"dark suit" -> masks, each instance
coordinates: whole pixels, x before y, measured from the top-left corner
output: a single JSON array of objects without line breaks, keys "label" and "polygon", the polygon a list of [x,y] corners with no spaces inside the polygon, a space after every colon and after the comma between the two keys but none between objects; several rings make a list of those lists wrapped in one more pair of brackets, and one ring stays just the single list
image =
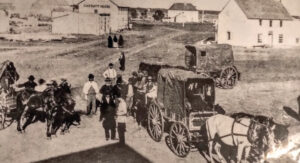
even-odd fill
[{"label": "dark suit", "polygon": [[[116,108],[114,103],[112,99],[110,98],[108,101],[104,96],[101,106],[101,111],[100,120],[104,119],[103,120],[103,127],[105,131],[106,140],[107,139],[109,139],[110,135],[113,140],[115,138],[116,128],[116,123],[115,119],[116,113]],[[109,131],[111,131],[111,135],[110,134]]]}]

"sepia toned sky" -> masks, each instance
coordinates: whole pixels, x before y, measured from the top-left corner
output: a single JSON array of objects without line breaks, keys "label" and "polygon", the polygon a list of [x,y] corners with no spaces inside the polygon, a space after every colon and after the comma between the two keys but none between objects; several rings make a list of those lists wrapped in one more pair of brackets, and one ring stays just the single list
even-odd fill
[{"label": "sepia toned sky", "polygon": [[[119,2],[126,1],[125,4],[131,4],[129,5],[133,7],[150,8],[169,8],[166,6],[170,7],[173,3],[178,2],[188,3],[192,3],[196,6],[198,10],[204,9],[211,10],[221,10],[228,0],[114,0]],[[36,0],[0,0],[0,4],[1,3],[13,2],[16,6],[16,10],[22,12],[27,12],[29,11],[31,6]],[[292,15],[296,15],[300,16],[300,0],[281,0],[282,2],[291,14]],[[69,4],[81,2],[83,0],[64,0],[67,1]]]}]

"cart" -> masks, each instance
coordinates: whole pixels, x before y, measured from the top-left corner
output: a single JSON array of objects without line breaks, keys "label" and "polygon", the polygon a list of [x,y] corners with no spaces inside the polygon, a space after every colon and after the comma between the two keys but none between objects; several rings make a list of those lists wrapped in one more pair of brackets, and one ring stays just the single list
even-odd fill
[{"label": "cart", "polygon": [[17,109],[16,108],[16,96],[12,95],[8,96],[0,97],[0,129],[4,129],[11,125],[13,121],[13,119],[10,115],[12,114],[13,110]]},{"label": "cart", "polygon": [[195,73],[193,72],[175,68],[161,68],[158,73],[157,86],[158,84],[157,98],[152,100],[148,107],[147,120],[148,122],[147,127],[149,135],[154,141],[158,142],[162,139],[164,132],[169,132],[169,146],[172,151],[175,154],[180,157],[186,157],[195,143],[203,142],[206,135],[201,134],[200,130],[205,128],[205,123],[207,118],[216,114],[214,102],[215,102],[215,87],[213,79],[204,75]]},{"label": "cart", "polygon": [[234,64],[234,58],[233,53],[232,46],[227,44],[212,44],[210,45],[196,44],[194,45],[186,45],[185,64],[187,68],[196,72],[206,74],[211,77],[215,79],[216,86],[225,89],[229,89],[234,87],[240,78],[240,73]]}]

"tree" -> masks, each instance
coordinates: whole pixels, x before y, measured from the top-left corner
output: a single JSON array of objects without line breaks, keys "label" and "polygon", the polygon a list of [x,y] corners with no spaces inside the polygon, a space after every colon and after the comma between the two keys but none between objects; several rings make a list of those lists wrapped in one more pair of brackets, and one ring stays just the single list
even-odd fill
[{"label": "tree", "polygon": [[162,10],[156,10],[153,16],[153,18],[157,21],[161,21],[164,17],[165,16]]},{"label": "tree", "polygon": [[137,18],[138,14],[137,16],[137,12],[136,9],[132,9],[131,12],[131,16],[133,19]]}]

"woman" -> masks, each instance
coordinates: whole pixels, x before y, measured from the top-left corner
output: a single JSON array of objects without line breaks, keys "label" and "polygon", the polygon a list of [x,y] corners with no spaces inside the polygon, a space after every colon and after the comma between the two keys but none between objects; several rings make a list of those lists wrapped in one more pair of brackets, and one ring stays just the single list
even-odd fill
[{"label": "woman", "polygon": [[118,68],[122,71],[125,71],[125,53],[123,52],[122,51],[119,59],[120,67]]}]

